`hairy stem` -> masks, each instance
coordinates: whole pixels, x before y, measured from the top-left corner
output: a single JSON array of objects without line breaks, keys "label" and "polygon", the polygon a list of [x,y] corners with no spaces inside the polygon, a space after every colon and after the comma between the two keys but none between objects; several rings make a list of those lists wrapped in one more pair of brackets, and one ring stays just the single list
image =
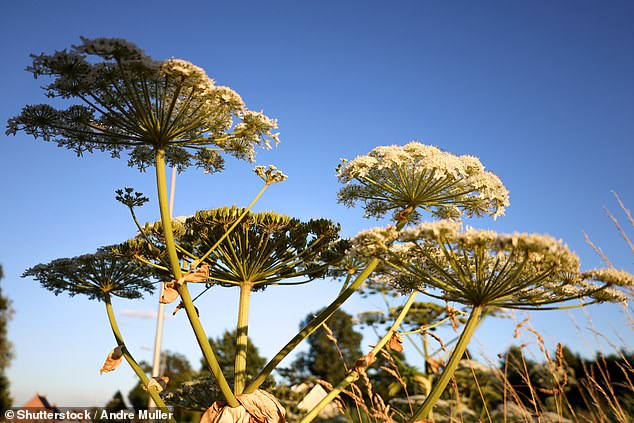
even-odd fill
[{"label": "hairy stem", "polygon": [[[222,393],[228,404],[232,407],[238,407],[239,404],[228,383],[222,371],[212,348],[202,326],[188,290],[186,283],[182,283],[177,288],[198,343],[207,364],[212,374],[216,380]],[[165,150],[157,149],[155,153],[156,176],[158,193],[158,197],[165,242],[171,270],[177,280],[183,276],[181,271],[172,230],[171,216],[169,210],[165,166]]]},{"label": "hairy stem", "polygon": [[[300,420],[300,423],[308,423],[317,417],[324,407],[334,400],[346,387],[355,381],[360,377],[360,371],[354,368],[347,376],[316,405],[305,417]],[[410,296],[392,325],[385,335],[379,341],[367,356],[375,357],[390,339],[394,336],[410,308],[414,302],[418,292],[414,291]]]},{"label": "hairy stem", "polygon": [[[118,346],[122,346],[123,355],[130,366],[146,388],[148,393],[156,405],[165,413],[171,414],[171,412],[167,407],[156,389],[148,386],[149,380],[147,376],[136,361],[132,356],[125,345],[125,343],[119,329],[114,313],[111,301],[109,295],[106,295],[105,303],[109,322]],[[175,420],[170,418],[170,422],[175,423]]]},{"label": "hairy stem", "polygon": [[458,365],[474,332],[478,325],[484,306],[476,306],[472,309],[465,326],[452,353],[450,358],[445,367],[442,374],[434,385],[432,389],[422,405],[409,421],[411,423],[427,419],[433,408],[433,407],[440,397],[450,380],[453,376]]}]

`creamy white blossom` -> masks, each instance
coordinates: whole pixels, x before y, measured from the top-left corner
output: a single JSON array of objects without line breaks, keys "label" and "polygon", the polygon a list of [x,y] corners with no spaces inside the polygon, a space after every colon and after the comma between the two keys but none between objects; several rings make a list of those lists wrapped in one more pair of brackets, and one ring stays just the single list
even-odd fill
[{"label": "creamy white blossom", "polygon": [[343,160],[337,171],[340,182],[346,185],[339,192],[339,201],[349,206],[361,201],[368,216],[381,217],[388,211],[425,210],[439,218],[457,218],[464,213],[469,216],[480,216],[486,214],[496,217],[504,214],[505,207],[509,205],[508,192],[497,176],[486,170],[479,160],[472,156],[457,156],[433,146],[425,145],[415,141],[403,146],[383,146],[375,148],[367,155],[357,157],[351,161]]},{"label": "creamy white blossom", "polygon": [[347,252],[347,259],[353,259],[357,257],[367,257],[380,255],[386,253],[389,247],[398,237],[398,232],[395,226],[389,225],[386,227],[378,227],[362,231],[350,240],[351,247]]},{"label": "creamy white blossom", "polygon": [[391,285],[402,291],[421,290],[434,297],[473,306],[494,306],[504,308],[531,309],[550,308],[559,303],[575,299],[598,302],[618,302],[627,299],[617,287],[634,285],[634,278],[629,272],[606,269],[581,272],[578,257],[559,240],[546,235],[521,233],[501,234],[488,230],[478,230],[471,228],[460,230],[459,225],[449,220],[422,224],[403,231],[388,252],[378,251],[388,265],[381,270]]},{"label": "creamy white blossom", "polygon": [[272,184],[281,182],[287,179],[287,175],[285,175],[274,166],[269,164],[268,168],[264,166],[256,166],[254,169],[254,173],[264,180],[266,184]]}]

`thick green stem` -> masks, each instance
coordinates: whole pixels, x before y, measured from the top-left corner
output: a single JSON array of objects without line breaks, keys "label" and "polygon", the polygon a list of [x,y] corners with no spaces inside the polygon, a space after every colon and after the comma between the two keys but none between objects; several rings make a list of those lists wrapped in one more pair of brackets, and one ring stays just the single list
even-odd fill
[{"label": "thick green stem", "polygon": [[[249,385],[244,392],[249,393],[256,391],[281,361],[305,339],[310,335],[338,310],[341,305],[353,294],[374,270],[378,265],[381,260],[374,258],[367,263],[365,268],[357,277],[350,286],[341,292],[330,305],[329,305],[316,316],[275,355],[265,366],[256,377]],[[402,215],[395,228],[399,231],[405,226],[413,210],[408,209],[402,213]]]},{"label": "thick green stem", "polygon": [[166,248],[168,256],[170,267],[176,279],[181,278],[182,274],[174,240],[172,226],[171,215],[169,208],[165,167],[165,150],[157,149],[155,153],[156,178],[159,206]]},{"label": "thick green stem", "polygon": [[[334,400],[346,387],[355,381],[360,377],[360,370],[354,369],[332,390],[303,418],[300,421],[300,423],[308,423],[317,417],[324,407]],[[404,305],[399,315],[385,335],[379,341],[367,356],[375,357],[390,339],[394,336],[410,308],[414,302],[418,292],[414,291],[410,296]]]},{"label": "thick green stem", "polygon": [[409,421],[411,423],[427,419],[435,404],[438,400],[455,372],[458,365],[474,332],[478,325],[484,306],[475,306],[472,310],[465,326],[452,353],[450,358],[441,375],[435,384],[421,407],[413,416]]},{"label": "thick green stem", "polygon": [[257,390],[279,363],[305,339],[323,324],[328,318],[332,316],[339,307],[350,297],[372,272],[380,262],[376,258],[369,261],[364,270],[347,289],[342,292],[331,304],[324,309],[286,344],[265,366],[245,390],[245,393],[251,393]]},{"label": "thick green stem", "polygon": [[250,296],[253,285],[249,282],[240,284],[240,292],[238,318],[237,324],[236,341],[235,361],[234,372],[235,377],[234,382],[234,391],[235,395],[240,395],[244,390],[246,384],[247,362],[248,334],[249,309],[250,303]]},{"label": "thick green stem", "polygon": [[[126,360],[147,390],[148,393],[156,405],[165,413],[171,414],[171,413],[155,388],[149,386],[149,379],[139,365],[132,356],[125,345],[123,338],[118,327],[109,295],[106,295],[105,303],[109,322],[118,346],[124,347],[122,349],[123,355]],[[174,419],[170,418],[169,421],[175,423]]]},{"label": "thick green stem", "polygon": [[[182,283],[177,288],[198,343],[209,368],[228,404],[232,407],[238,407],[239,404],[228,383],[222,371],[207,337],[202,326],[188,290],[186,283]],[[174,240],[168,202],[167,188],[165,166],[165,152],[158,148],[155,155],[156,165],[156,178],[157,184],[159,205],[164,235],[165,244],[169,259],[170,267],[175,278],[178,279],[182,277],[180,266]]]}]

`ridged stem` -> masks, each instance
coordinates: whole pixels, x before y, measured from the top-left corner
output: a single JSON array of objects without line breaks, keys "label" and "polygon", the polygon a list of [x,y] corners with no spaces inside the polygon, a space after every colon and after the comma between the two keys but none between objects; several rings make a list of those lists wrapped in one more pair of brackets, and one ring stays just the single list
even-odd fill
[{"label": "ridged stem", "polygon": [[234,391],[235,395],[240,395],[244,390],[246,383],[247,359],[248,337],[249,312],[250,300],[250,296],[253,284],[244,282],[240,284],[239,306],[236,337],[236,346],[234,372]]}]

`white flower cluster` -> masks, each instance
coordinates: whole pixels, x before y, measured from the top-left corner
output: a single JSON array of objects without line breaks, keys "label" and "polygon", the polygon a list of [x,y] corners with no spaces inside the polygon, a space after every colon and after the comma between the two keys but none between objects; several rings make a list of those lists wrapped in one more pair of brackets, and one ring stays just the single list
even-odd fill
[{"label": "white flower cluster", "polygon": [[497,176],[490,172],[486,171],[480,160],[472,156],[457,156],[441,150],[434,146],[425,145],[415,141],[403,146],[396,145],[376,147],[367,155],[358,157],[350,161],[343,160],[338,169],[338,179],[346,186],[339,192],[339,200],[350,206],[362,200],[369,216],[381,217],[386,211],[422,208],[441,218],[456,217],[465,212],[469,215],[489,214],[496,217],[504,214],[505,208],[509,205],[508,192]]},{"label": "white flower cluster", "polygon": [[190,87],[195,87],[196,89],[207,93],[212,90],[214,86],[214,82],[206,73],[202,68],[195,65],[188,61],[172,58],[161,63],[160,69],[162,73],[173,77],[177,77],[182,80],[183,86]]},{"label": "white flower cluster", "polygon": [[441,220],[438,221],[422,223],[410,228],[404,229],[399,238],[403,242],[415,241],[424,238],[452,238],[457,235],[462,226],[460,223],[450,220]]},{"label": "white flower cluster", "polygon": [[469,228],[463,231],[457,223],[446,220],[421,224],[403,231],[388,252],[380,251],[387,266],[381,271],[392,286],[401,291],[422,290],[435,297],[470,305],[485,305],[506,308],[531,309],[548,308],[562,302],[578,299],[599,302],[607,301],[614,302],[624,301],[627,297],[616,287],[634,286],[634,276],[622,270],[604,269],[581,272],[578,257],[559,240],[546,235],[521,233],[499,234],[494,231]]},{"label": "white flower cluster", "polygon": [[276,183],[281,182],[289,178],[280,171],[273,165],[269,165],[268,169],[264,166],[256,166],[253,171],[261,178],[264,180],[267,185]]},{"label": "white flower cluster", "polygon": [[364,258],[369,257],[374,257],[385,254],[390,246],[398,237],[398,232],[395,226],[389,225],[386,227],[378,227],[362,231],[350,240],[351,246],[346,254],[348,261],[360,257]]}]

